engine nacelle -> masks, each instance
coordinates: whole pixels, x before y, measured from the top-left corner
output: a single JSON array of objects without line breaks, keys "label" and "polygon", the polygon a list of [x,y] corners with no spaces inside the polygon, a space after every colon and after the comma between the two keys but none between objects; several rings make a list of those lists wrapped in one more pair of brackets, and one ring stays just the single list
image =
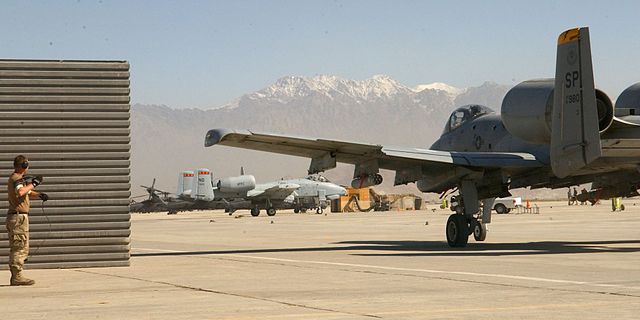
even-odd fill
[{"label": "engine nacelle", "polygon": [[640,116],[640,83],[636,83],[623,91],[619,96],[616,101],[615,106],[617,116],[624,116],[631,115]]},{"label": "engine nacelle", "polygon": [[193,185],[194,173],[193,171],[184,171],[179,174],[178,181],[177,191],[177,195],[185,195],[189,196],[191,193],[191,189]]},{"label": "engine nacelle", "polygon": [[212,181],[212,175],[208,168],[201,168],[196,171],[195,178],[193,181],[193,186],[191,192],[191,197],[196,200],[206,201],[210,201],[214,200],[213,188]]},{"label": "engine nacelle", "polygon": [[251,175],[240,175],[242,176],[224,178],[219,180],[217,183],[217,189],[224,193],[237,193],[249,191],[254,189],[256,185],[255,177]]},{"label": "engine nacelle", "polygon": [[[501,116],[506,129],[514,136],[531,143],[544,144],[549,143],[551,138],[551,115],[553,111],[555,79],[541,79],[539,80],[530,80],[522,82],[514,87],[508,92],[503,100],[501,110]],[[607,130],[613,121],[614,111],[611,101],[605,93],[596,88],[596,98],[598,114],[599,130],[601,133]]]},{"label": "engine nacelle", "polygon": [[351,185],[354,188],[359,188],[370,187],[372,186],[381,184],[383,181],[383,177],[379,174],[376,174],[372,175],[367,175],[363,177],[354,179],[352,180]]}]

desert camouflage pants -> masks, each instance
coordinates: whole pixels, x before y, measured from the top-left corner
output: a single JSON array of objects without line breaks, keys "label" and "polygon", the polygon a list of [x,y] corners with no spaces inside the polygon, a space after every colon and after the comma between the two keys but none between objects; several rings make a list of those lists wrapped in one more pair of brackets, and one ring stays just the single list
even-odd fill
[{"label": "desert camouflage pants", "polygon": [[29,219],[27,214],[7,214],[6,225],[8,233],[8,238],[10,242],[9,264],[10,270],[20,272],[23,270],[23,266],[29,252]]}]

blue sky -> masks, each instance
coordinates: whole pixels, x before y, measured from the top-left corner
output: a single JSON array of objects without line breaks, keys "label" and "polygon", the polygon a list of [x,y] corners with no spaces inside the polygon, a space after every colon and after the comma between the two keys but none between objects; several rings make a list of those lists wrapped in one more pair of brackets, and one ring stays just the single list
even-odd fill
[{"label": "blue sky", "polygon": [[215,107],[246,93],[266,87],[282,76],[328,74],[359,80],[378,74],[386,74],[408,86],[434,82],[442,82],[461,87],[479,85],[486,80],[511,85],[527,79],[554,76],[555,43],[558,33],[575,26],[590,26],[596,84],[614,98],[629,85],[640,80],[640,1],[284,1],[19,1],[5,0],[0,5],[0,58],[75,59],[125,59],[131,63],[132,103],[163,104],[173,107]]}]

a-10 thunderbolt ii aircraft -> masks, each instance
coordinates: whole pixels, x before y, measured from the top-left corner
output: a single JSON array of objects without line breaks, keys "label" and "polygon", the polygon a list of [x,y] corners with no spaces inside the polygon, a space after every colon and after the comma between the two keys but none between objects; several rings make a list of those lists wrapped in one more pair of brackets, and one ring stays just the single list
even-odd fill
[{"label": "a-10 thunderbolt ii aircraft", "polygon": [[202,168],[195,171],[184,171],[179,175],[178,188],[177,192],[179,199],[192,200],[192,208],[210,208],[215,205],[224,207],[231,214],[238,209],[250,209],[251,216],[258,216],[261,210],[265,210],[268,216],[276,215],[276,209],[294,209],[294,211],[304,211],[315,208],[317,213],[321,213],[323,209],[327,207],[329,201],[346,194],[346,190],[341,186],[331,183],[325,179],[314,178],[281,180],[259,184],[257,184],[254,175],[246,175],[242,171],[240,176],[222,178],[214,180],[210,170]]},{"label": "a-10 thunderbolt ii aircraft", "polygon": [[312,158],[309,172],[314,173],[333,168],[340,162],[355,164],[353,185],[367,186],[381,183],[380,169],[395,170],[395,185],[415,182],[422,192],[444,193],[451,190],[459,191],[453,213],[448,219],[445,232],[448,244],[453,247],[466,246],[470,233],[478,242],[486,238],[486,224],[491,222],[491,209],[494,198],[509,196],[510,188],[557,188],[592,182],[592,195],[603,199],[622,196],[636,196],[640,181],[640,82],[621,92],[614,107],[609,97],[602,91],[595,89],[588,28],[575,28],[562,33],[557,40],[556,78],[524,81],[511,89],[503,99],[500,116],[486,106],[470,105],[460,107],[452,113],[441,136],[429,149],[393,147],[328,140],[303,138],[225,129],[214,129],[207,132],[204,146],[223,145]]},{"label": "a-10 thunderbolt ii aircraft", "polygon": [[320,175],[316,176],[309,176],[305,178],[292,179],[284,180],[290,183],[297,184],[301,187],[293,192],[293,202],[286,202],[291,204],[289,208],[293,208],[295,213],[302,212],[306,212],[306,210],[315,209],[318,214],[324,213],[322,211],[330,205],[330,201],[338,199],[341,196],[347,195],[347,192],[345,188],[331,182],[326,178]]}]

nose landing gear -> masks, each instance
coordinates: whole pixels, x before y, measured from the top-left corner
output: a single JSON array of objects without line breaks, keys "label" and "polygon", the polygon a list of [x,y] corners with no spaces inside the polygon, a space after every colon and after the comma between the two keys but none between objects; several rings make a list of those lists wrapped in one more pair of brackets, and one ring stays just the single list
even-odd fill
[{"label": "nose landing gear", "polygon": [[487,229],[486,224],[491,223],[491,209],[495,199],[490,198],[479,201],[477,194],[477,190],[474,184],[469,182],[464,181],[460,189],[460,195],[451,197],[451,210],[455,212],[447,220],[445,233],[449,247],[465,247],[468,242],[468,238],[472,233],[476,241],[484,241],[487,236]]}]

